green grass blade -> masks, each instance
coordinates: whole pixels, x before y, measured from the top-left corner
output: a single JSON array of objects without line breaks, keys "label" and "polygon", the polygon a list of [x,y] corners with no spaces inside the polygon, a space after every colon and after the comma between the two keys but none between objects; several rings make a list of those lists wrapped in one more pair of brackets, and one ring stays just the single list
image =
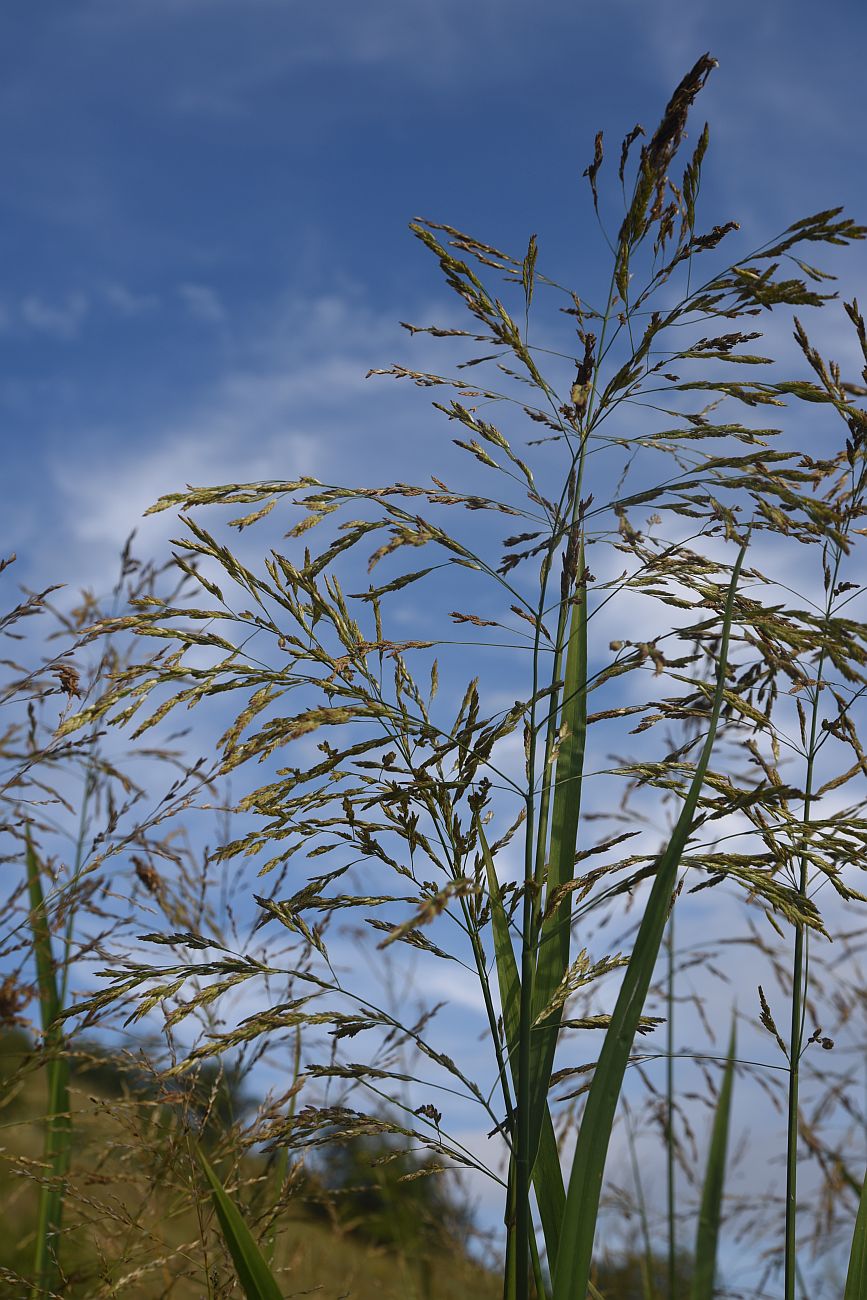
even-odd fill
[{"label": "green grass blade", "polygon": [[40,866],[28,833],[25,856],[30,909],[30,923],[33,940],[42,1027],[46,1034],[54,1029],[60,1008],[56,972],[53,956],[51,935],[46,912],[42,887]]},{"label": "green grass blade", "polygon": [[566,1197],[556,1137],[550,1113],[546,1103],[539,1146],[532,1176],[546,1248],[549,1269],[553,1272],[558,1253],[560,1230],[563,1218]]},{"label": "green grass blade", "polygon": [[503,1300],[516,1300],[517,1290],[516,1230],[515,1217],[515,1167],[514,1158],[510,1158],[509,1167],[505,1220],[506,1234],[506,1247],[503,1278]]},{"label": "green grass blade", "polygon": [[844,1296],[844,1300],[867,1300],[867,1177],[866,1175],[862,1188],[852,1241]]},{"label": "green grass blade", "polygon": [[733,1017],[726,1064],[714,1118],[697,1230],[694,1272],[690,1300],[712,1300],[717,1266],[717,1252],[725,1173],[733,1086],[736,1043],[736,1023]]},{"label": "green grass blade", "polygon": [[226,1193],[219,1178],[200,1149],[196,1146],[196,1155],[209,1183],[214,1207],[224,1240],[232,1258],[239,1281],[247,1300],[283,1300],[282,1294],[268,1264],[259,1249],[239,1210]]},{"label": "green grass blade", "polygon": [[[587,723],[587,611],[586,588],[579,587],[575,594],[567,650],[560,729],[561,741],[556,764],[546,899],[573,879],[579,819]],[[571,895],[567,895],[541,925],[533,991],[533,1021],[547,1008],[568,969],[570,956]],[[533,1030],[531,1054],[531,1127],[530,1150],[534,1157],[538,1148],[562,1014],[559,1008]],[[581,545],[577,564],[579,575],[584,573],[584,552]]]},{"label": "green grass blade", "polygon": [[[487,872],[496,965],[507,1045],[513,1076],[517,1076],[517,1043],[519,1028],[520,983],[518,969],[494,864],[480,820],[477,825]],[[538,1208],[544,1236],[549,1268],[553,1271],[556,1258],[565,1202],[565,1191],[554,1129],[546,1098],[538,1154],[533,1173]]]},{"label": "green grass blade", "polygon": [[71,1136],[71,1120],[68,1081],[68,1063],[62,1055],[63,1040],[59,1015],[61,1010],[51,933],[46,911],[39,863],[28,833],[26,843],[25,860],[30,909],[30,923],[36,969],[44,1047],[47,1057],[47,1106],[45,1120],[44,1159],[46,1167],[46,1181],[40,1186],[34,1256],[34,1295],[55,1291],[61,1282],[58,1257],[64,1200],[64,1180],[68,1167]]},{"label": "green grass blade", "polygon": [[573,1159],[554,1281],[553,1300],[573,1300],[586,1294],[605,1163],[619,1095],[639,1021],[659,953],[681,856],[687,843],[716,734],[724,693],[728,650],[737,584],[746,548],[742,547],[735,565],[727,597],[719,657],[719,670],[707,736],[684,805],[668,846],[661,858],[590,1088]]}]

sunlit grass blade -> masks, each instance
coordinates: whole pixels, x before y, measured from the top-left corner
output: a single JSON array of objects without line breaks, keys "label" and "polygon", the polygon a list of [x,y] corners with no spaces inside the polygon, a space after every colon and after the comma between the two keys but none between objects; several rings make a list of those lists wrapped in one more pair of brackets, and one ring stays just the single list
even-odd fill
[{"label": "sunlit grass blade", "polygon": [[844,1300],[867,1300],[867,1176],[865,1176],[858,1208],[849,1260]]},{"label": "sunlit grass blade", "polygon": [[[517,1042],[519,1030],[520,983],[518,970],[493,859],[480,820],[477,824],[487,873],[496,966],[507,1046],[513,1074],[517,1075]],[[565,1193],[555,1133],[546,1099],[544,1105],[539,1151],[534,1170],[534,1183],[548,1259],[549,1268],[553,1271],[565,1203]]]},{"label": "sunlit grass blade", "polygon": [[[575,594],[567,649],[560,731],[560,747],[557,755],[551,823],[551,843],[546,885],[546,901],[573,879],[579,819],[587,723],[587,609],[586,588],[579,585]],[[569,966],[571,933],[571,897],[568,893],[543,921],[540,929],[533,992],[533,1018],[534,1022],[550,1003]],[[531,1046],[530,1125],[530,1152],[533,1160],[538,1149],[562,1014],[559,1007],[533,1030]],[[580,575],[584,572],[583,544],[579,549],[577,568]]]},{"label": "sunlit grass blade", "polygon": [[727,659],[737,585],[746,547],[742,547],[735,565],[726,602],[718,661],[718,674],[707,734],[683,808],[666,849],[660,858],[657,871],[588,1094],[572,1164],[554,1280],[553,1300],[573,1300],[586,1294],[605,1164],[617,1104],[628,1060],[661,945],[681,857],[688,840],[716,734],[725,688]]},{"label": "sunlit grass blade", "polygon": [[200,1149],[196,1147],[196,1155],[210,1186],[213,1203],[224,1240],[232,1258],[239,1281],[247,1300],[283,1300],[282,1293],[267,1263],[237,1207],[227,1194],[219,1178]]},{"label": "sunlit grass blade", "polygon": [[691,1300],[712,1300],[717,1266],[717,1253],[725,1174],[733,1086],[736,1043],[736,1022],[733,1018],[725,1068],[714,1118],[698,1223]]},{"label": "sunlit grass blade", "polygon": [[71,1133],[71,1121],[68,1082],[68,1063],[62,1055],[63,1042],[60,1017],[61,1009],[51,935],[42,887],[40,866],[28,834],[26,843],[25,858],[30,908],[30,921],[36,969],[44,1050],[47,1058],[47,1097],[44,1146],[45,1180],[40,1186],[34,1256],[34,1296],[54,1291],[59,1284],[60,1274],[58,1257],[64,1198],[64,1180],[68,1167]]}]

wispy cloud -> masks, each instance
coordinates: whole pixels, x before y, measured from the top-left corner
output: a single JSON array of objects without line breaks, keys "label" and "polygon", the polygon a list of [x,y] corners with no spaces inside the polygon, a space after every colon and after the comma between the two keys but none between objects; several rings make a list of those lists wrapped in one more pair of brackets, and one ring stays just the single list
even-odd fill
[{"label": "wispy cloud", "polygon": [[[326,295],[320,299],[280,300],[238,335],[232,354],[216,376],[203,377],[193,391],[178,394],[169,406],[154,402],[128,421],[120,437],[115,427],[82,427],[75,440],[79,450],[74,462],[65,454],[48,464],[64,546],[67,579],[102,589],[113,581],[117,552],[132,527],[139,529],[140,552],[165,554],[167,538],[176,534],[177,522],[172,512],[142,519],[143,512],[162,494],[193,484],[246,482],[309,474],[338,481],[367,481],[372,474],[386,474],[394,442],[406,421],[407,399],[418,410],[412,392],[365,383],[366,369],[407,344],[390,313],[375,314],[351,300]],[[55,541],[51,541],[53,555],[44,557],[45,571],[57,575]]]},{"label": "wispy cloud", "polygon": [[179,295],[187,311],[194,319],[211,324],[219,324],[227,320],[227,312],[216,290],[207,285],[192,283],[184,283],[177,288]]},{"label": "wispy cloud", "polygon": [[159,297],[153,293],[138,294],[131,290],[124,284],[114,282],[106,285],[103,290],[103,295],[106,302],[121,316],[128,319],[136,318],[147,314],[157,308],[159,304]]},{"label": "wispy cloud", "polygon": [[89,300],[83,293],[72,293],[60,302],[50,302],[37,295],[28,295],[21,301],[18,314],[24,325],[34,332],[66,340],[77,338],[90,308]]}]

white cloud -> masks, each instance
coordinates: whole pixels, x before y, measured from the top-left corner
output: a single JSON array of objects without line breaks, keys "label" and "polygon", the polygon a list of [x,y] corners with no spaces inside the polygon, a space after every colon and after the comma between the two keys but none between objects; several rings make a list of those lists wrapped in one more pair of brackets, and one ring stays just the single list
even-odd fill
[{"label": "white cloud", "polygon": [[76,339],[89,309],[89,301],[82,293],[72,293],[62,303],[52,304],[36,294],[26,296],[21,302],[19,310],[21,319],[28,328],[36,332],[67,340]]},{"label": "white cloud", "polygon": [[153,310],[159,305],[159,298],[154,293],[137,294],[121,283],[112,283],[105,285],[103,295],[107,303],[121,316],[130,319],[144,315]]},{"label": "white cloud", "polygon": [[[181,392],[169,408],[148,404],[119,427],[88,427],[84,411],[75,430],[76,458],[62,457],[47,467],[56,489],[55,527],[43,542],[34,537],[29,548],[32,582],[44,571],[58,579],[58,544],[63,551],[65,580],[103,590],[113,586],[120,546],[133,528],[138,530],[136,554],[166,554],[168,537],[179,535],[174,511],[142,519],[143,512],[162,494],[195,485],[295,478],[306,473],[340,482],[384,481],[393,470],[393,449],[409,406],[417,412],[417,394],[405,386],[365,383],[366,369],[406,346],[405,337],[389,314],[375,315],[355,301],[330,295],[319,299],[282,299],[237,333],[227,366],[192,395]],[[257,533],[250,545],[262,545]]]},{"label": "white cloud", "polygon": [[192,317],[203,322],[213,324],[219,324],[226,320],[227,313],[217,293],[212,287],[200,284],[184,283],[178,287],[178,292],[187,310]]}]

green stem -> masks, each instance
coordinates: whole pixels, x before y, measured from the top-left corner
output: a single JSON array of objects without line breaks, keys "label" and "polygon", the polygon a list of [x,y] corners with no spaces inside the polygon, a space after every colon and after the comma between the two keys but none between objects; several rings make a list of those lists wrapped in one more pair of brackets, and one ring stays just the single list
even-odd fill
[{"label": "green stem", "polygon": [[669,1300],[675,1300],[676,1274],[676,1207],[674,1121],[674,906],[669,917],[667,939],[667,1026],[666,1103],[667,1190],[668,1241],[668,1286]]},{"label": "green stem", "polygon": [[517,1291],[516,1268],[515,1179],[515,1163],[513,1155],[509,1162],[508,1184],[504,1222],[506,1230],[506,1251],[504,1269],[504,1283],[503,1294],[504,1300],[515,1300]]},{"label": "green stem", "polygon": [[[531,1160],[531,1134],[530,1111],[531,1087],[531,1038],[533,1014],[535,892],[531,858],[525,878],[522,925],[520,1009],[518,1055],[517,1114],[515,1164],[515,1232],[516,1300],[529,1300],[529,1236],[532,1226],[530,1210]],[[533,801],[531,788],[528,804],[528,844],[532,842]]]},{"label": "green stem", "polygon": [[[589,438],[595,423],[592,417],[606,337],[615,295],[615,281],[613,273],[609,283],[608,298],[601,329],[596,362],[594,370],[578,455],[572,461],[576,476],[570,525],[573,529],[578,517]],[[557,697],[552,693],[546,739],[545,760],[536,852],[536,881],[541,885],[544,872],[551,784],[552,777],[550,759],[557,732]],[[560,601],[552,674],[552,682],[559,680],[566,632],[568,602]],[[534,662],[538,659],[539,641],[538,625],[541,623],[549,568],[545,571],[539,608],[534,650]]]},{"label": "green stem", "polygon": [[[272,1219],[265,1237],[264,1253],[268,1263],[273,1264],[276,1247],[277,1229],[277,1220],[280,1200],[282,1196],[289,1164],[288,1143],[284,1142],[276,1154],[273,1169],[274,1202]],[[299,1026],[296,1030],[293,1057],[292,1095],[289,1102],[287,1117],[290,1123],[295,1116],[298,1092],[294,1090],[300,1077],[301,1054],[302,1046],[301,1030]]]},{"label": "green stem", "polygon": [[[805,1006],[807,991],[806,955],[807,941],[804,924],[796,922],[793,955],[793,980],[790,1033],[786,1168],[784,1276],[784,1300],[796,1300],[797,1276],[797,1178],[799,1089]],[[804,835],[810,818],[813,800],[813,781],[819,723],[821,689],[826,658],[826,646],[823,640],[813,691],[803,813]],[[830,619],[834,590],[837,584],[842,555],[839,546],[836,552],[833,576],[828,584],[825,615],[826,623]],[[806,898],[808,883],[808,862],[805,852],[801,857],[797,890]]]},{"label": "green stem", "polygon": [[514,1141],[514,1110],[508,1080],[508,1064],[501,1045],[496,1011],[493,1002],[484,951],[476,926],[472,920],[466,900],[462,897],[460,901],[464,913],[487,1015],[490,1034],[496,1059],[508,1124],[508,1130]]},{"label": "green stem", "polygon": [[655,1300],[653,1281],[654,1263],[646,1203],[644,1195],[636,1149],[631,1113],[628,1104],[624,1098],[624,1111],[626,1122],[626,1130],[641,1227],[644,1254],[642,1264],[644,1300]]},{"label": "green stem", "polygon": [[[529,1242],[532,1225],[530,1194],[534,1158],[530,1109],[532,1094],[532,1068],[531,1035],[534,1016],[534,981],[540,910],[541,883],[544,877],[551,781],[551,756],[556,735],[558,699],[553,695],[550,700],[535,860],[533,856],[534,786],[536,747],[535,705],[531,711],[529,749],[527,766],[528,788],[521,954],[521,976],[515,1157],[515,1247],[517,1300],[525,1300],[529,1283]],[[598,379],[599,362],[598,353],[578,455],[570,524],[574,527],[578,517],[588,441],[592,425],[591,413]],[[547,582],[553,556],[549,552],[542,573],[542,588],[534,641],[533,666],[533,700],[537,693],[540,626]],[[561,599],[552,680],[558,680],[567,622],[568,601]],[[601,353],[613,301],[614,281],[612,276],[600,343]]]}]

